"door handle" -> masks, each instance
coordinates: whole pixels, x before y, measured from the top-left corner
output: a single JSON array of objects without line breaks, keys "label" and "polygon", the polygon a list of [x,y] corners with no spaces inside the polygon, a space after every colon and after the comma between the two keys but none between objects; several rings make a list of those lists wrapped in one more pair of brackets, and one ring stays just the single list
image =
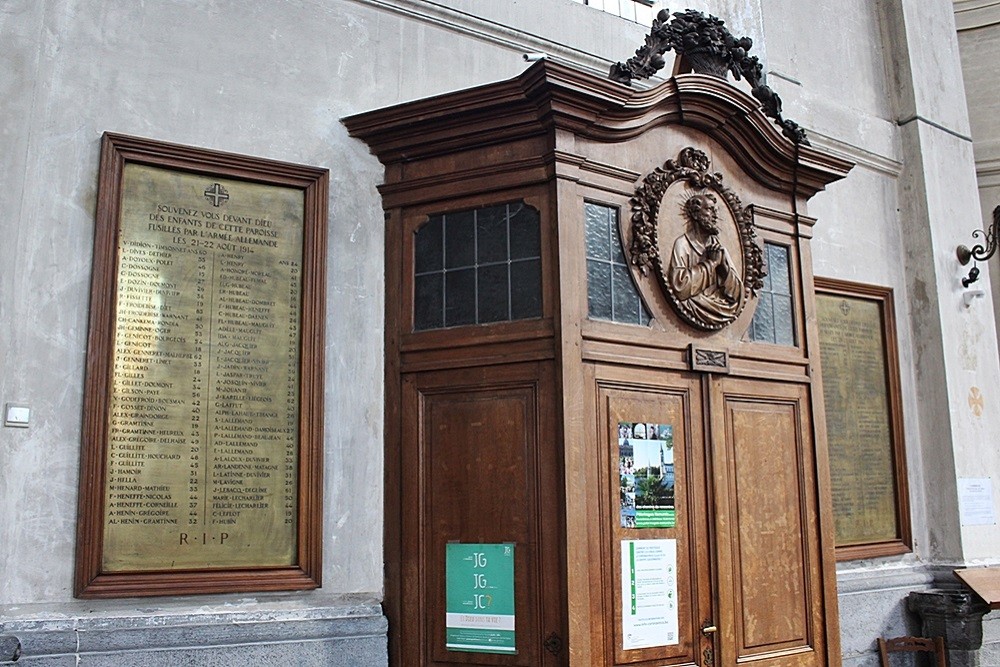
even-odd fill
[{"label": "door handle", "polygon": [[701,628],[701,632],[706,637],[714,633],[718,632],[718,627],[708,621],[706,621]]}]

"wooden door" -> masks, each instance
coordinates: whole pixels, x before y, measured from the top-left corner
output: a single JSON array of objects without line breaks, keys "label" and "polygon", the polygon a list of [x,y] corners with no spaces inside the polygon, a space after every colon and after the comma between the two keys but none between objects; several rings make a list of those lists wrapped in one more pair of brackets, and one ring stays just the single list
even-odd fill
[{"label": "wooden door", "polygon": [[[603,514],[606,558],[611,567],[604,587],[606,659],[608,665],[729,667],[745,663],[770,667],[820,667],[826,665],[824,585],[820,564],[818,509],[812,439],[811,411],[807,385],[670,371],[653,371],[615,367],[596,367],[595,372],[601,466],[608,473]],[[678,636],[661,635],[659,645],[645,648],[629,648],[622,617],[631,610],[619,582],[623,574],[623,542],[673,540],[676,544]],[[622,425],[637,423],[672,426],[675,521],[674,527],[630,527],[619,517],[626,501],[622,496]]]},{"label": "wooden door", "polygon": [[[532,667],[566,665],[563,557],[563,518],[561,448],[553,411],[555,391],[551,362],[415,373],[403,376],[401,507],[401,611],[397,633],[402,665],[496,665]],[[447,544],[514,544],[515,655],[446,650],[445,552]]]},{"label": "wooden door", "polygon": [[[605,629],[608,664],[652,667],[704,665],[704,658],[713,652],[713,637],[703,635],[701,629],[715,617],[711,566],[713,554],[710,519],[709,476],[710,463],[706,456],[704,429],[704,404],[700,379],[694,374],[598,366],[596,379],[601,467],[607,471],[607,503],[602,514],[603,531],[613,573],[605,583]],[[634,607],[623,583],[624,555],[631,544],[668,544],[676,555],[675,598],[661,600],[661,608],[668,614],[676,613],[676,631],[660,627],[660,646],[643,646],[635,631],[643,622],[642,600]],[[642,503],[630,496],[629,487],[641,487],[651,461],[655,466],[656,453],[639,454],[644,440],[627,435],[639,423],[657,430],[660,438],[664,426],[670,428],[669,444],[673,481],[673,521],[652,521],[653,526],[643,527],[628,518],[631,510]],[[647,437],[645,447],[656,448],[655,440]]]},{"label": "wooden door", "polygon": [[710,380],[711,456],[715,464],[715,523],[717,536],[719,665],[733,665],[748,662],[765,667],[826,666],[826,625],[824,617],[824,583],[820,557],[819,516],[810,404],[807,385],[715,376]]}]

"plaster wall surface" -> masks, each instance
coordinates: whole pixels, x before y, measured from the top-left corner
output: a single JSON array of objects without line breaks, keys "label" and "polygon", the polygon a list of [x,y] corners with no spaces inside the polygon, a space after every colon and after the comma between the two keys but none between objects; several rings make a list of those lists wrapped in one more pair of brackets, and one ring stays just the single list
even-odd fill
[{"label": "plaster wall surface", "polygon": [[[948,367],[948,403],[951,407],[952,445],[955,461],[954,474],[959,478],[997,477],[1000,472],[1000,460],[983,454],[997,429],[996,419],[1000,402],[996,389],[1000,384],[995,346],[996,334],[991,302],[983,299],[968,308],[964,305],[960,280],[964,272],[954,259],[955,238],[961,239],[979,224],[979,209],[975,182],[968,167],[972,160],[972,147],[970,143],[949,133],[925,125],[920,128],[921,149],[929,183],[949,183],[949,188],[930,189],[927,198],[931,220],[933,256],[936,267],[943,349]],[[962,526],[962,557],[967,561],[995,560],[1000,552],[1000,536],[993,526]],[[934,489],[946,480],[927,479]],[[976,398],[983,397],[984,405],[980,410]],[[1000,507],[994,495],[994,512]]]},{"label": "plaster wall surface", "polygon": [[[772,70],[790,73],[801,85],[790,90],[787,116],[804,103],[806,124],[810,124],[810,111],[817,114],[818,144],[843,153],[860,163],[847,180],[834,184],[810,201],[810,214],[818,218],[813,246],[815,274],[891,286],[895,293],[914,532],[914,557],[987,558],[995,551],[990,531],[959,527],[955,491],[925,495],[926,488],[955,489],[955,477],[972,476],[992,422],[987,409],[977,417],[968,408],[970,393],[997,383],[995,346],[984,344],[993,328],[991,307],[965,309],[954,247],[977,223],[979,206],[969,206],[974,181],[963,104],[947,105],[948,97],[961,97],[962,75],[939,78],[953,71],[957,40],[943,26],[952,18],[939,8],[916,17],[909,3],[839,3],[808,9],[821,15],[809,21],[795,2],[766,2],[764,17]],[[919,34],[951,35],[932,58]],[[842,55],[834,66],[814,49],[830,49]],[[940,298],[939,310],[927,316],[926,306]],[[955,437],[955,448],[942,447]],[[850,124],[852,114],[865,120]],[[873,127],[881,136],[872,141]]]},{"label": "plaster wall surface", "polygon": [[[24,140],[25,168],[10,181],[21,185],[24,200],[4,218],[20,222],[11,229],[12,258],[2,268],[12,287],[5,292],[6,318],[16,326],[5,349],[5,397],[32,405],[34,417],[32,428],[1,430],[6,515],[2,522],[5,576],[0,584],[0,600],[6,603],[44,602],[70,598],[83,373],[99,139],[106,130],[314,165],[353,165],[334,173],[330,207],[329,300],[327,388],[325,575],[328,592],[380,591],[380,517],[379,449],[381,400],[376,381],[357,386],[354,379],[381,377],[381,232],[371,206],[379,173],[356,144],[336,140],[338,111],[344,104],[330,62],[295,45],[324,43],[321,21],[308,21],[307,5],[295,2],[266,18],[243,12],[238,3],[141,5],[117,2],[21,2],[19,12],[5,13],[3,21],[31,25],[44,48],[23,53],[38,53],[34,67],[18,70],[12,96],[26,108],[24,132],[4,140]],[[346,44],[358,35],[344,28],[356,17],[332,7],[322,17]],[[344,191],[369,193],[367,200],[344,196]],[[353,453],[367,448],[364,458]]]},{"label": "plaster wall surface", "polygon": [[[526,67],[521,54],[539,50],[538,26],[560,35],[560,44],[592,45],[599,30],[610,46],[639,44],[644,27],[564,0],[547,3],[488,3],[502,8],[492,21],[421,0],[301,0],[249,4],[235,0],[135,3],[122,0],[14,0],[0,4],[0,103],[5,121],[0,137],[0,214],[4,235],[0,255],[0,400],[31,405],[30,429],[0,428],[0,632],[27,638],[23,664],[122,664],[177,664],[178,644],[154,642],[151,628],[178,623],[202,628],[199,651],[188,664],[223,664],[205,634],[223,611],[246,623],[268,615],[295,644],[266,648],[224,632],[213,637],[245,660],[314,664],[338,649],[349,665],[385,662],[385,626],[378,605],[382,597],[383,215],[377,189],[383,169],[362,143],[349,138],[339,119],[345,115],[514,76]],[[164,607],[164,599],[88,602],[72,600],[78,471],[99,145],[107,131],[330,168],[326,357],[323,588],[313,592],[188,598]],[[133,644],[102,658],[79,642],[88,619],[121,619],[137,628]],[[300,637],[317,612],[330,621],[316,638]],[[366,629],[356,630],[357,605],[365,607]],[[308,611],[305,616],[281,612],[289,604]]]},{"label": "plaster wall surface", "polygon": [[[970,134],[968,108],[965,95],[953,5],[947,2],[927,3],[920,0],[884,0],[880,5],[883,14],[886,43],[892,45],[889,55],[895,85],[891,92],[896,95],[895,117],[904,123],[916,118],[936,124],[950,132],[966,137]],[[934,35],[933,48],[927,38]]]},{"label": "plaster wall surface", "polygon": [[[914,157],[905,164],[902,186],[903,212],[909,231],[904,238],[914,340],[914,362],[920,411],[916,417],[920,424],[926,487],[936,491],[926,496],[932,556],[943,558],[976,560],[996,552],[994,531],[981,528],[963,528],[959,525],[956,486],[958,477],[975,476],[974,471],[987,472],[997,463],[983,458],[985,430],[995,428],[991,422],[995,413],[991,388],[997,386],[996,358],[990,347],[976,348],[977,342],[991,341],[994,329],[991,303],[983,300],[966,309],[962,298],[961,269],[954,257],[955,239],[964,237],[963,228],[975,223],[979,208],[967,206],[975,186],[970,177],[971,146],[968,141],[922,122],[903,126],[904,143]],[[979,414],[969,397],[982,394],[986,406]],[[950,184],[947,192],[934,186],[944,181]],[[944,442],[952,442],[950,447],[939,446]]]},{"label": "plaster wall surface", "polygon": [[[987,229],[992,220],[992,212],[1000,203],[1000,96],[995,79],[996,62],[1000,54],[1000,4],[992,0],[957,0],[955,6],[962,67],[967,95],[978,182],[981,223],[977,228]],[[992,612],[983,618],[983,647],[979,653],[980,665],[1000,664],[1000,614]],[[987,262],[990,270],[988,281],[982,281],[983,287],[991,294],[995,315],[1000,317],[1000,257],[995,256]],[[986,470],[974,473],[976,477],[988,476],[996,480],[996,461],[991,461]],[[976,538],[984,531],[996,532],[996,526],[988,526],[976,531]],[[990,563],[995,562],[995,549],[983,559]],[[984,237],[965,242],[969,246],[983,242]],[[982,436],[988,443],[994,439],[989,432]],[[985,347],[990,343],[981,339],[977,342]]]},{"label": "plaster wall surface", "polygon": [[[904,168],[900,180],[901,211],[910,231],[904,238],[915,347],[917,389],[922,412],[918,413],[927,486],[938,491],[928,495],[928,521],[933,556],[972,561],[995,558],[998,536],[989,528],[960,526],[955,488],[958,478],[993,473],[997,462],[983,456],[987,432],[995,430],[996,398],[991,390],[998,381],[993,307],[989,300],[981,300],[972,308],[964,308],[961,281],[964,272],[955,259],[955,247],[977,226],[980,216],[971,143],[958,48],[951,5],[920,7],[914,2],[893,0],[882,5],[887,43],[894,44],[889,60],[894,83],[894,100],[901,133]],[[926,49],[926,35],[938,35],[934,49]],[[981,395],[985,403],[982,411],[975,407]],[[933,444],[951,442],[950,448]]]},{"label": "plaster wall surface", "polygon": [[[958,35],[970,114],[970,120],[977,170],[981,208],[981,229],[985,230],[992,221],[992,212],[1000,203],[1000,91],[995,82],[996,63],[1000,55],[1000,2],[956,2],[956,17],[959,24]],[[995,312],[1000,313],[1000,257],[994,256],[990,261],[990,283],[984,283],[992,297]],[[982,237],[975,239],[969,237],[966,245],[971,247],[984,241]]]},{"label": "plaster wall surface", "polygon": [[996,63],[1000,56],[1000,29],[997,24],[984,27],[965,30],[958,32],[961,54],[961,61],[968,99],[971,135],[976,144],[976,160],[980,162],[1000,160],[1000,91],[996,83]]},{"label": "plaster wall surface", "polygon": [[[0,603],[61,601],[70,597],[93,222],[100,134],[110,131],[330,168],[328,278],[324,591],[331,593],[371,592],[376,598],[381,592],[382,284],[382,212],[375,186],[382,181],[381,167],[360,142],[349,139],[338,119],[348,114],[517,75],[526,66],[521,57],[527,39],[509,41],[515,30],[478,21],[473,28],[442,24],[441,6],[418,2],[303,0],[248,6],[240,1],[136,3],[117,1],[25,0],[3,3],[0,30],[9,46],[2,51],[6,74],[1,80],[5,116],[13,120],[0,137],[6,186],[2,201],[5,235],[3,268],[3,399],[31,404],[34,420],[30,429],[0,429],[3,505],[11,509],[0,522],[5,577],[0,582]],[[622,43],[635,43],[643,29],[627,21],[560,0],[560,30],[566,43],[589,43],[599,24],[619,30]],[[490,3],[507,7],[493,18],[507,25],[556,26],[556,21],[542,21],[535,3]]]},{"label": "plaster wall surface", "polygon": [[[926,505],[924,501],[925,475],[921,453],[921,434],[915,416],[922,412],[916,386],[915,346],[910,314],[911,309],[905,264],[904,237],[910,232],[899,212],[899,165],[894,169],[886,169],[867,160],[858,164],[848,178],[833,184],[809,201],[809,213],[818,219],[812,244],[814,274],[820,276],[891,287],[893,292],[903,411],[903,437],[907,455],[907,475],[911,498],[912,554],[888,561],[893,567],[902,562],[913,564],[931,555],[928,542]],[[842,576],[857,576],[855,563],[847,562],[839,566]],[[855,593],[855,599],[864,594]]]},{"label": "plaster wall surface", "polygon": [[[512,50],[514,56],[523,54],[525,46],[537,45],[536,51],[590,65],[602,74],[606,73],[608,63],[628,58],[642,41],[642,36],[649,28],[615,16],[609,16],[581,4],[559,0],[552,2],[537,2],[529,0],[512,0],[484,3],[477,0],[435,0],[428,2],[409,0],[355,0],[360,4],[365,4],[412,16],[417,14],[449,23],[448,29],[472,39]],[[487,58],[484,83],[504,78]],[[439,72],[442,80],[450,80],[459,68],[453,66]],[[460,52],[452,51],[452,55],[463,59],[469,51],[467,45]],[[451,50],[456,45],[445,40],[439,47]]]},{"label": "plaster wall surface", "polygon": [[[327,619],[312,652],[293,653],[292,663],[309,664],[351,637],[364,636],[365,665],[384,660],[384,629],[377,605],[382,600],[383,216],[377,186],[383,169],[362,144],[349,138],[338,119],[346,115],[515,76],[525,68],[522,53],[539,50],[601,72],[640,45],[646,28],[567,0],[435,0],[284,0],[278,3],[99,0],[9,0],[0,4],[0,109],[5,120],[0,135],[0,368],[0,400],[31,404],[32,428],[0,431],[0,633],[27,628],[54,642],[24,664],[113,664],[95,654],[75,662],[85,618],[106,619],[111,631],[131,623],[139,636],[158,625],[206,628],[238,618],[250,622],[268,617],[303,641],[318,618]],[[330,168],[331,172],[327,295],[324,586],[317,592],[90,603],[71,599],[82,400],[99,142],[104,130]],[[813,247],[815,274],[892,286],[895,290],[916,545],[914,555],[841,568],[845,662],[867,660],[875,632],[907,626],[898,602],[910,588],[926,585],[917,565],[925,558],[988,559],[1000,551],[1000,535],[958,526],[954,479],[967,475],[1000,477],[996,455],[980,465],[983,441],[996,432],[1000,401],[992,310],[962,308],[954,246],[979,224],[972,164],[956,44],[925,50],[921,35],[955,34],[949,12],[912,0],[840,0],[820,5],[782,0],[699,0],[690,6],[724,17],[734,33],[751,36],[790,117],[806,126],[815,144],[859,162],[849,178],[811,200],[809,214],[819,218]],[[248,643],[243,661],[276,661],[292,656]],[[984,390],[987,412],[977,418],[966,410],[971,386]],[[168,664],[173,638],[138,664]],[[199,638],[204,653],[190,664],[226,664]],[[217,635],[221,644],[240,644],[239,634]],[[900,571],[906,583],[887,581],[884,570]],[[867,609],[877,609],[878,622],[863,618]]]}]

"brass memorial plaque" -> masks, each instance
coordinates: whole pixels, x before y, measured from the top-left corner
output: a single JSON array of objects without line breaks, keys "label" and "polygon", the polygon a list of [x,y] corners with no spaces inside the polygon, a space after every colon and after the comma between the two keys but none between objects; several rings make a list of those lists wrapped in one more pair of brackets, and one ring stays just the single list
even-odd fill
[{"label": "brass memorial plaque", "polygon": [[[322,233],[326,171],[161,144],[147,154],[147,140],[106,136],[102,166],[102,200],[99,207],[83,465],[76,593],[89,597],[316,587],[319,581],[322,324]],[[134,149],[143,159],[128,160]],[[107,164],[121,153],[126,159]],[[177,169],[173,161],[191,163]]]},{"label": "brass memorial plaque", "polygon": [[133,164],[125,166],[118,254],[113,377],[110,403],[103,567],[107,571],[227,566],[239,564],[288,565],[294,561],[296,537],[298,382],[303,196],[300,190],[208,177]]},{"label": "brass memorial plaque", "polygon": [[817,293],[816,298],[818,318],[836,538],[837,546],[884,542],[901,539],[898,497],[890,373],[882,301],[841,294]]}]

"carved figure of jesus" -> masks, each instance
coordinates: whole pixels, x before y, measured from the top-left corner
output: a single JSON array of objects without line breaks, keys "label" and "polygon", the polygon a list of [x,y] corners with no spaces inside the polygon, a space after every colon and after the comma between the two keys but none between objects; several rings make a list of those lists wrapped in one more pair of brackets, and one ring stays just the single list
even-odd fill
[{"label": "carved figure of jesus", "polygon": [[719,239],[718,215],[715,196],[709,193],[691,195],[683,205],[682,210],[689,229],[674,241],[668,272],[669,284],[674,296],[683,308],[687,308],[694,317],[711,325],[723,325],[732,321],[739,312],[743,282],[728,252]]}]

